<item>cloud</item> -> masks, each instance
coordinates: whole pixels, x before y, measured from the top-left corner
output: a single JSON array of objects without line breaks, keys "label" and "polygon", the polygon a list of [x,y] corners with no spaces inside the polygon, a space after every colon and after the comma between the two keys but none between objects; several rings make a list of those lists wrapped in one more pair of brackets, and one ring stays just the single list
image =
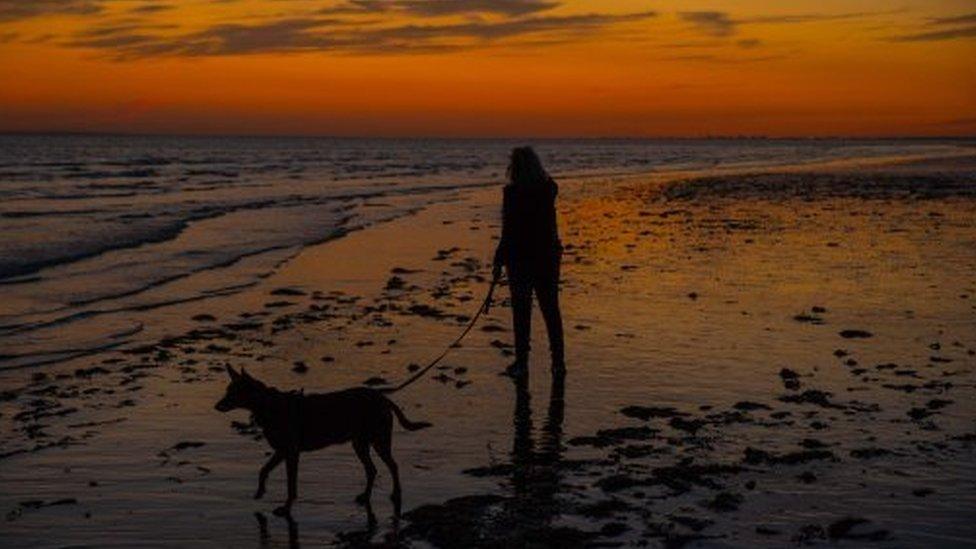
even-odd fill
[{"label": "cloud", "polygon": [[891,41],[900,42],[920,42],[941,41],[963,39],[971,39],[976,38],[976,25],[949,29],[937,30],[905,35],[895,36],[890,38]]},{"label": "cloud", "polygon": [[893,36],[888,38],[889,41],[898,42],[920,42],[941,41],[976,38],[976,13],[934,18],[930,18],[920,25],[917,32]]},{"label": "cloud", "polygon": [[48,15],[87,15],[99,13],[103,10],[103,2],[99,0],[0,0],[0,22],[4,22],[41,16]]},{"label": "cloud", "polygon": [[427,40],[445,37],[463,38],[488,41],[497,40],[522,35],[542,33],[575,33],[600,30],[605,27],[620,23],[642,20],[656,16],[654,12],[645,12],[620,15],[592,14],[525,18],[495,22],[486,22],[482,21],[444,25],[410,25],[381,29],[371,33],[371,38],[383,40],[390,38],[400,39]]},{"label": "cloud", "polygon": [[[234,24],[219,25],[200,32],[169,37],[147,32],[142,26],[130,26],[124,25],[91,30],[80,33],[65,46],[112,50],[121,58],[182,54],[187,55],[205,55],[222,50],[234,50],[240,53],[252,53],[258,50],[279,51],[314,45],[313,37],[307,32],[326,23],[314,19],[287,19],[265,24],[249,26]],[[327,37],[322,37],[318,43],[323,46],[327,44]]]},{"label": "cloud", "polygon": [[52,33],[45,33],[32,38],[23,40],[24,43],[31,44],[37,44],[48,43],[52,41],[58,37]]},{"label": "cloud", "polygon": [[140,14],[146,14],[157,13],[163,11],[171,10],[176,7],[170,4],[152,3],[147,4],[144,4],[131,8],[130,12]]},{"label": "cloud", "polygon": [[420,16],[441,16],[467,14],[492,14],[513,17],[528,15],[552,9],[558,6],[558,2],[543,0],[348,0],[345,4],[319,10],[323,14],[370,13],[397,11]]},{"label": "cloud", "polygon": [[754,63],[788,59],[788,55],[771,55],[747,57],[735,57],[703,53],[701,54],[696,54],[669,56],[661,58],[664,61],[691,62],[710,63],[724,65],[730,65]]},{"label": "cloud", "polygon": [[670,61],[703,61],[710,62],[717,61],[719,57],[713,54],[693,54],[689,55],[680,55],[664,57],[663,60]]},{"label": "cloud", "polygon": [[173,24],[147,24],[141,21],[135,20],[118,21],[114,24],[94,27],[80,32],[75,36],[79,38],[98,38],[128,34],[141,31],[172,29],[178,28],[178,26]]},{"label": "cloud", "polygon": [[736,32],[736,22],[731,19],[727,13],[715,11],[698,11],[694,12],[681,12],[678,14],[681,19],[691,24],[706,35],[717,37],[724,37],[732,35]]},{"label": "cloud", "polygon": [[153,0],[0,0],[0,23],[45,16],[93,16],[102,14],[109,3],[124,4],[137,4],[128,9],[129,13],[145,15],[175,8],[175,5]]},{"label": "cloud", "polygon": [[743,24],[797,24],[817,22],[822,22],[862,18],[879,15],[883,13],[895,13],[893,12],[854,12],[850,13],[831,14],[815,13],[787,15],[765,16],[743,19],[737,22]]},{"label": "cloud", "polygon": [[478,48],[506,39],[531,38],[539,45],[558,42],[567,37],[575,38],[619,24],[647,19],[656,16],[653,12],[624,14],[593,14],[531,17],[490,21],[474,21],[446,24],[409,24],[394,26],[361,25],[342,18],[308,17],[283,19],[257,24],[221,24],[196,32],[179,35],[163,35],[147,32],[145,27],[117,28],[112,32],[94,33],[90,31],[77,35],[63,45],[74,47],[108,50],[117,60],[156,56],[213,56],[324,51],[347,53],[426,53]]},{"label": "cloud", "polygon": [[967,24],[976,23],[976,13],[962,15],[938,18],[933,18],[929,20],[929,24],[934,25],[946,25]]},{"label": "cloud", "polygon": [[726,12],[716,11],[697,11],[693,12],[678,12],[679,18],[688,23],[707,36],[716,37],[728,37],[736,34],[740,26],[758,24],[800,24],[862,18],[877,15],[882,12],[859,12],[834,14],[816,13],[763,16],[739,19],[735,19]]}]

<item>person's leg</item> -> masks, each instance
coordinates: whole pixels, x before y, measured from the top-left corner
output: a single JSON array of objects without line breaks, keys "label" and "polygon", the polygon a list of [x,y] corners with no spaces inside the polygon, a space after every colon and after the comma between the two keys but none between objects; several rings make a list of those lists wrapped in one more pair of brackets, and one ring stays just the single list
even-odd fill
[{"label": "person's leg", "polygon": [[559,270],[557,261],[555,268],[543,273],[535,282],[534,286],[540,309],[546,325],[552,362],[553,371],[564,371],[564,339],[561,315],[559,304]]},{"label": "person's leg", "polygon": [[532,297],[532,286],[531,281],[517,275],[513,276],[510,272],[509,282],[513,320],[513,328],[515,339],[515,350],[516,360],[514,366],[518,368],[526,368],[530,346],[531,313]]}]

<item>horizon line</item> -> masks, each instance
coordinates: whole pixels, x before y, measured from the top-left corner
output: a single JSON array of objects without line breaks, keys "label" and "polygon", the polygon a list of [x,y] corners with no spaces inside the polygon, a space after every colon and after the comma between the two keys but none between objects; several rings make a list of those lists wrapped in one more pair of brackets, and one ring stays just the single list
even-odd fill
[{"label": "horizon line", "polygon": [[463,136],[441,135],[346,135],[324,134],[252,133],[215,132],[211,133],[158,132],[98,131],[44,130],[0,130],[0,136],[67,136],[90,137],[162,137],[195,138],[333,139],[384,140],[485,140],[547,140],[551,141],[568,140],[591,140],[595,141],[622,140],[640,141],[645,140],[808,140],[855,140],[859,141],[880,140],[948,140],[959,141],[976,140],[976,135],[938,135],[916,134],[886,135],[789,135],[776,136],[759,134],[672,135],[652,136],[620,135],[588,136]]}]

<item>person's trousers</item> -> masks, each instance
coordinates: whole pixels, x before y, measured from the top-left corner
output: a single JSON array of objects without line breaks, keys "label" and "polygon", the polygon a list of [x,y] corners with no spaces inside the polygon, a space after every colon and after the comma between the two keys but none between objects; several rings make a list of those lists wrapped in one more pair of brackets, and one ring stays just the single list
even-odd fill
[{"label": "person's trousers", "polygon": [[557,254],[554,259],[538,265],[510,263],[507,267],[511,297],[515,343],[516,361],[527,361],[530,348],[532,300],[533,293],[537,299],[547,329],[550,353],[554,363],[562,363],[564,359],[564,344],[563,329],[559,301],[559,258]]}]

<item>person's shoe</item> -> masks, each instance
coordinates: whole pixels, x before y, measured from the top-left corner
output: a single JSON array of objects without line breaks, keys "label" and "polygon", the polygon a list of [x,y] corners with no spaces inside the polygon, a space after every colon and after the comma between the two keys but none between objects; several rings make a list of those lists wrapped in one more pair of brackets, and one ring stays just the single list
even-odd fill
[{"label": "person's shoe", "polygon": [[527,361],[523,360],[516,360],[504,370],[504,375],[514,378],[525,376],[528,372]]}]

